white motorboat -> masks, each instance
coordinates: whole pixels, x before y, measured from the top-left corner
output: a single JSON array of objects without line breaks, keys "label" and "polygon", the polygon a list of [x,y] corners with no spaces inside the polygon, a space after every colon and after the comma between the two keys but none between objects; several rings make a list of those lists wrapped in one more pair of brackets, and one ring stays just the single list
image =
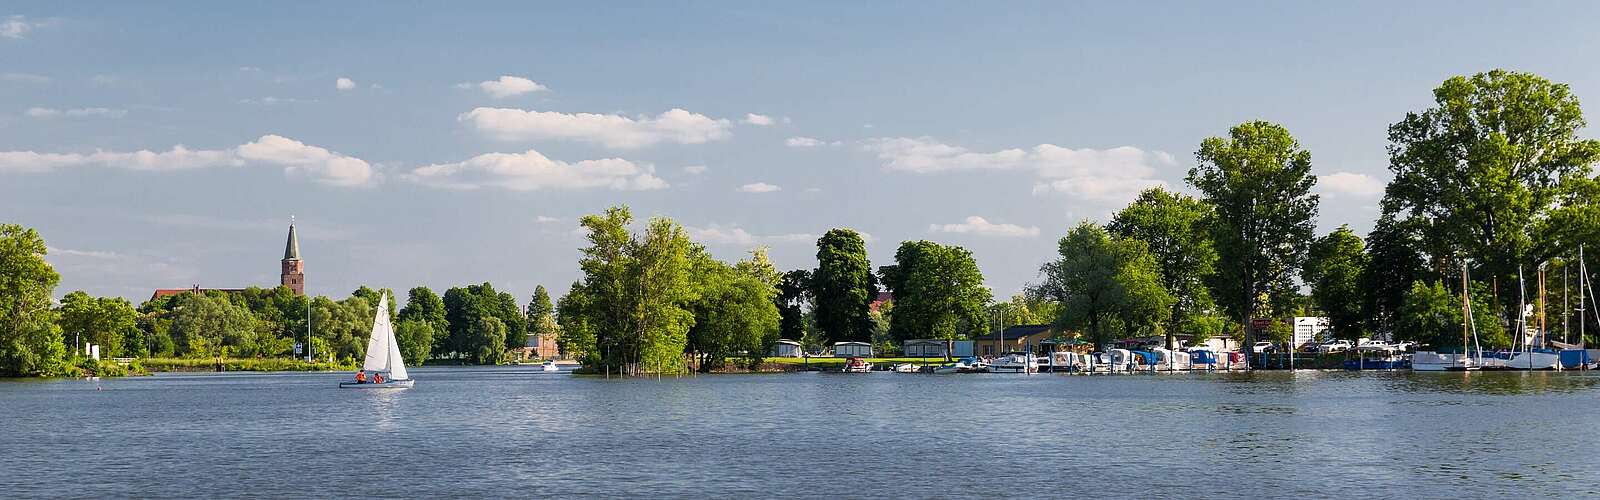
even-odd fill
[{"label": "white motorboat", "polygon": [[994,372],[1029,373],[1037,371],[1038,365],[1037,361],[1031,356],[1025,353],[1009,353],[1005,355],[995,359],[989,363],[989,369]]},{"label": "white motorboat", "polygon": [[911,363],[900,363],[892,366],[892,371],[896,373],[917,373],[921,367]]},{"label": "white motorboat", "polygon": [[386,293],[380,295],[377,309],[362,368],[363,372],[370,378],[364,381],[344,382],[339,383],[339,388],[364,389],[400,389],[412,387],[415,381],[409,377],[389,318]]},{"label": "white motorboat", "polygon": [[1556,370],[1561,363],[1559,354],[1539,351],[1517,352],[1508,360],[1504,361],[1504,368],[1514,370]]},{"label": "white motorboat", "polygon": [[849,357],[841,371],[845,373],[867,373],[871,371],[872,364],[859,357]]},{"label": "white motorboat", "polygon": [[546,360],[542,365],[542,371],[547,372],[556,372],[560,371],[559,367],[558,367],[553,360]]}]

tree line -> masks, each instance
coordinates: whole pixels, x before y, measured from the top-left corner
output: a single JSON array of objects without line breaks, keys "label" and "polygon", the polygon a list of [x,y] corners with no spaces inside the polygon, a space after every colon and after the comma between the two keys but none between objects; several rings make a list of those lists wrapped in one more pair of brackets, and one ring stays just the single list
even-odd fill
[{"label": "tree line", "polygon": [[[1459,346],[1463,295],[1469,300],[1482,343],[1506,347],[1521,316],[1519,277],[1543,268],[1547,304],[1575,304],[1577,285],[1587,281],[1574,257],[1580,244],[1600,250],[1600,185],[1591,168],[1600,156],[1600,142],[1577,135],[1587,124],[1569,87],[1529,73],[1498,70],[1448,79],[1433,91],[1433,106],[1407,113],[1388,128],[1389,182],[1374,227],[1363,239],[1346,225],[1322,236],[1314,233],[1320,204],[1310,152],[1282,125],[1257,119],[1201,141],[1185,181],[1196,195],[1149,188],[1103,223],[1083,220],[1057,241],[1058,257],[1040,266],[1039,280],[1006,301],[993,298],[970,250],[929,241],[902,241],[892,263],[873,269],[860,232],[836,228],[818,238],[815,268],[780,271],[761,248],[732,264],[715,259],[670,218],[653,217],[634,233],[632,211],[622,205],[580,220],[588,242],[577,265],[583,276],[554,304],[542,285],[526,306],[487,283],[449,289],[442,297],[425,287],[412,288],[393,317],[406,359],[442,359],[470,363],[497,363],[530,332],[557,336],[561,353],[598,370],[623,373],[674,373],[757,367],[777,339],[794,339],[813,349],[844,341],[869,342],[888,352],[909,338],[964,339],[1002,325],[1050,323],[1065,337],[1087,339],[1102,348],[1119,337],[1163,337],[1168,344],[1229,335],[1249,350],[1258,336],[1287,341],[1291,315],[1325,315],[1336,338],[1355,339],[1376,335],[1446,348]],[[284,356],[303,335],[308,308],[315,352],[358,360],[381,291],[363,286],[344,299],[298,297],[283,288],[176,295],[141,304],[76,292],[51,300],[59,278],[44,260],[45,244],[31,228],[0,225],[0,374],[49,374],[67,359],[67,343],[94,342],[114,356]],[[1594,342],[1599,315],[1569,341]],[[1564,308],[1546,325],[1566,325],[1575,307]],[[894,300],[876,300],[886,290]]]}]

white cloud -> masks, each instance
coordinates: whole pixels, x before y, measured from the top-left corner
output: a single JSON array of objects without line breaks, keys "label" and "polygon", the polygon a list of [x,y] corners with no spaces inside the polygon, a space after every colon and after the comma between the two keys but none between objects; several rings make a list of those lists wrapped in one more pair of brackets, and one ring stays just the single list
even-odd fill
[{"label": "white cloud", "polygon": [[1013,224],[998,224],[992,223],[979,216],[968,216],[963,223],[951,224],[932,224],[929,228],[931,232],[952,233],[964,234],[968,233],[986,236],[1009,237],[1028,237],[1037,236],[1040,232],[1039,228],[1033,226],[1025,227]]},{"label": "white cloud", "polygon": [[760,114],[748,113],[742,122],[746,124],[754,125],[763,127],[773,125],[775,122],[773,118],[769,116]]},{"label": "white cloud", "polygon": [[38,27],[46,25],[42,22],[30,21],[22,15],[13,15],[0,22],[0,38],[23,39],[27,33]]},{"label": "white cloud", "polygon": [[535,218],[535,222],[543,224],[556,223],[561,221],[562,219],[555,217],[540,215]]},{"label": "white cloud", "polygon": [[1120,147],[1102,150],[1065,148],[1051,144],[1042,144],[1029,149],[1008,149],[991,152],[974,152],[961,147],[941,143],[928,137],[914,138],[877,138],[866,145],[867,150],[876,153],[886,170],[926,174],[943,172],[975,170],[1018,170],[1032,172],[1037,178],[1033,191],[1037,194],[1061,193],[1094,202],[1115,203],[1125,202],[1146,188],[1163,186],[1167,183],[1156,178],[1158,167],[1174,166],[1177,162],[1170,154],[1131,147]]},{"label": "white cloud", "polygon": [[469,123],[480,132],[502,140],[548,139],[575,140],[596,143],[612,148],[631,149],[666,142],[682,144],[696,144],[725,139],[730,136],[730,122],[725,119],[713,119],[704,115],[675,108],[654,117],[642,116],[635,118],[610,114],[545,112],[516,109],[479,107],[458,116],[458,121]]},{"label": "white cloud", "polygon": [[[494,98],[508,98],[534,92],[547,91],[548,87],[529,79],[515,76],[505,75],[496,80],[480,82],[477,86],[490,96]],[[471,88],[471,84],[462,83],[455,86],[458,88]]]},{"label": "white cloud", "polygon": [[294,98],[285,98],[269,96],[263,98],[255,99],[248,98],[237,101],[242,104],[270,106],[280,104],[311,103],[318,102],[315,100],[310,100]]},{"label": "white cloud", "polygon": [[41,153],[30,151],[0,151],[0,172],[45,172],[56,169],[89,166],[144,171],[167,171],[251,165],[283,167],[288,175],[307,177],[319,183],[341,186],[353,186],[367,183],[373,176],[372,168],[365,161],[270,133],[250,143],[226,150],[194,150],[178,145],[165,152],[145,150],[130,152],[97,151],[93,153]]},{"label": "white cloud", "polygon": [[99,117],[120,118],[126,116],[127,110],[98,107],[86,108],[58,109],[52,108],[34,107],[26,110],[24,114],[30,117],[39,118],[45,118],[61,116],[72,117]]},{"label": "white cloud", "polygon": [[549,159],[534,149],[521,153],[492,153],[475,156],[462,162],[430,165],[414,169],[405,177],[417,183],[439,187],[458,189],[475,189],[494,187],[517,191],[544,190],[575,190],[597,188],[617,190],[653,190],[669,187],[665,181],[655,176],[653,167],[618,158],[587,160],[571,163]]},{"label": "white cloud", "polygon": [[356,83],[352,79],[345,77],[340,77],[336,79],[335,86],[336,90],[350,90],[356,88]]},{"label": "white cloud", "polygon": [[769,193],[782,190],[779,186],[762,182],[758,182],[742,185],[739,189],[739,191],[747,193]]},{"label": "white cloud", "polygon": [[8,72],[6,73],[0,73],[0,81],[38,84],[47,83],[51,81],[49,77],[41,75],[26,73]]},{"label": "white cloud", "polygon": [[809,137],[799,136],[791,137],[785,140],[785,145],[798,148],[811,148],[825,146],[839,146],[841,143],[837,141],[829,142]]},{"label": "white cloud", "polygon": [[691,175],[699,175],[704,173],[708,171],[708,167],[703,165],[694,165],[690,166],[683,167],[683,170],[687,173]]},{"label": "white cloud", "polygon": [[1328,194],[1361,197],[1374,197],[1382,195],[1385,190],[1385,183],[1370,175],[1350,172],[1337,172],[1329,175],[1318,176],[1317,190]]},{"label": "white cloud", "polygon": [[722,225],[714,223],[704,227],[684,226],[685,231],[692,240],[703,244],[710,245],[753,246],[768,244],[802,242],[816,241],[817,235],[805,233],[797,233],[770,235],[755,235],[736,225]]}]

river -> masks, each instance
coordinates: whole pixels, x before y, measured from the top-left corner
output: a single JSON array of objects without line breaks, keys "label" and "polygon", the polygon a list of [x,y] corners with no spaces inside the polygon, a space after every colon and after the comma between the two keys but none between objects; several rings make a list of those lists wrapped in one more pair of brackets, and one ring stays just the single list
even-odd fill
[{"label": "river", "polygon": [[1568,497],[1600,494],[1600,373],[1535,373],[1283,372],[1115,376],[863,374],[798,373],[617,380],[503,368],[415,368],[416,388],[400,391],[337,390],[346,374],[290,373],[171,374],[111,380],[0,381],[0,498],[63,497],[528,497],[567,496],[702,497],[1236,497]]}]

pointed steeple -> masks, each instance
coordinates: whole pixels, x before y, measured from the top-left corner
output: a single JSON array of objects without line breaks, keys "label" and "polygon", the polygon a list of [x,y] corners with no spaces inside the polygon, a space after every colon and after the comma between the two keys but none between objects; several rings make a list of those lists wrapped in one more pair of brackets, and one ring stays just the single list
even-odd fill
[{"label": "pointed steeple", "polygon": [[291,218],[285,252],[283,260],[287,261],[292,260],[300,260],[300,256],[297,237],[292,217]]}]

